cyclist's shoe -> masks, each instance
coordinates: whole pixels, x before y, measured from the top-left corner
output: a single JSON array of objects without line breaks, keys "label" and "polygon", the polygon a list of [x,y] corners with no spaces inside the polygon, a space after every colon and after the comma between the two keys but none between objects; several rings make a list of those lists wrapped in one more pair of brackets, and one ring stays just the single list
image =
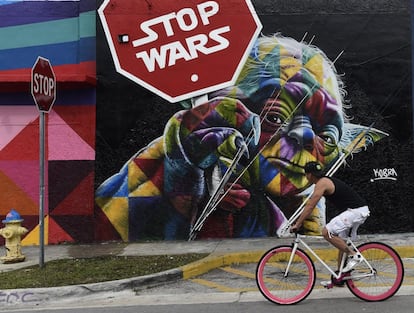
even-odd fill
[{"label": "cyclist's shoe", "polygon": [[332,281],[328,280],[330,281],[321,281],[320,284],[324,287],[328,289],[330,289],[334,287],[334,283],[333,285]]},{"label": "cyclist's shoe", "polygon": [[362,262],[362,258],[361,254],[357,253],[357,254],[349,256],[347,260],[346,266],[344,267],[342,271],[344,272],[348,272],[352,270],[355,266],[361,262]]},{"label": "cyclist's shoe", "polygon": [[321,281],[320,284],[325,287],[333,283],[329,280],[330,281]]}]

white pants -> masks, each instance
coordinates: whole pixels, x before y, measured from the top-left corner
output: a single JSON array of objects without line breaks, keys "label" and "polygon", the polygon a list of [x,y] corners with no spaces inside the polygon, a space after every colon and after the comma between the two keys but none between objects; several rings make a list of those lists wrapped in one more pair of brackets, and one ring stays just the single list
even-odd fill
[{"label": "white pants", "polygon": [[[332,219],[326,226],[330,236],[332,235],[336,235],[344,239],[348,238],[349,235],[353,240],[356,238],[357,232],[358,227],[365,222],[370,213],[368,206],[364,206],[359,208],[353,209],[348,209]],[[352,229],[352,234],[348,234],[350,229]]]}]

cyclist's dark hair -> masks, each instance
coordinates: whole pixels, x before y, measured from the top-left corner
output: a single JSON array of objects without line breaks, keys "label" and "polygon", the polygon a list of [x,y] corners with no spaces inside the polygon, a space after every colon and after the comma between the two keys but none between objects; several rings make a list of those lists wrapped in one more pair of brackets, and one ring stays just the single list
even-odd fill
[{"label": "cyclist's dark hair", "polygon": [[305,173],[310,173],[315,176],[318,177],[322,177],[324,174],[322,166],[317,162],[313,161],[306,163],[305,168],[304,166]]}]

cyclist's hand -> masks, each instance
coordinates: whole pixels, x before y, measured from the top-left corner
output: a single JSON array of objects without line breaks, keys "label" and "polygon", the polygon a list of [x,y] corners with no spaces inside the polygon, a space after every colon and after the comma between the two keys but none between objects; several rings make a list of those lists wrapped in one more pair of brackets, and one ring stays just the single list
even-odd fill
[{"label": "cyclist's hand", "polygon": [[302,225],[299,225],[295,224],[291,226],[290,231],[292,233],[297,233],[299,230],[301,226]]}]

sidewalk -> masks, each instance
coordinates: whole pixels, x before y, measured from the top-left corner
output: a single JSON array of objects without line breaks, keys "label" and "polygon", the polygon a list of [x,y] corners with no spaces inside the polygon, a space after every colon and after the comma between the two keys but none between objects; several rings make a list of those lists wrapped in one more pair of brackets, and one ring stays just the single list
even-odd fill
[{"label": "sidewalk", "polygon": [[[83,258],[107,255],[132,256],[197,253],[206,253],[210,256],[196,262],[174,269],[155,274],[114,281],[90,284],[50,288],[39,288],[0,291],[0,304],[5,299],[4,295],[13,294],[19,296],[20,302],[41,303],[63,298],[95,295],[102,292],[118,292],[139,287],[165,283],[181,279],[186,279],[200,275],[218,267],[238,263],[255,263],[265,251],[277,245],[291,243],[293,238],[261,238],[259,239],[237,239],[188,241],[170,241],[139,243],[106,243],[86,245],[55,245],[45,246],[45,262],[55,259],[74,258]],[[414,233],[402,233],[400,234],[385,234],[361,235],[356,242],[377,241],[383,242],[395,248],[400,254],[402,258],[414,258]],[[39,264],[40,247],[36,246],[22,246],[22,253],[27,257],[25,262],[10,264],[0,264],[0,272],[18,269],[33,265]],[[324,258],[334,260],[337,256],[337,250],[333,248],[321,238],[310,238],[307,242],[314,248],[321,249]]]}]

